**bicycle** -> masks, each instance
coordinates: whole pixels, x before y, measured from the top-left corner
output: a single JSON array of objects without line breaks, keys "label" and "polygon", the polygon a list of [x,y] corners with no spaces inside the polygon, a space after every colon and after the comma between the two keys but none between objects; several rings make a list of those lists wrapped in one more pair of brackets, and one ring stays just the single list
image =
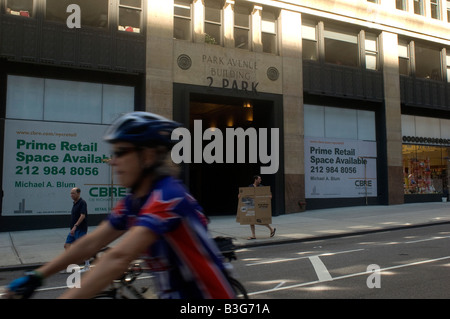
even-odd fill
[{"label": "bicycle", "polygon": [[[139,289],[135,286],[135,282],[145,269],[142,265],[144,261],[134,261],[129,267],[125,273],[119,278],[113,281],[113,283],[105,290],[96,295],[93,299],[151,299],[157,297],[152,292],[151,286],[146,286]],[[231,237],[223,237],[219,236],[214,238],[215,241],[225,260],[227,278],[229,281],[238,298],[248,299],[248,295],[245,287],[231,274],[231,261],[237,259],[235,252],[236,248]],[[98,254],[104,253],[110,247],[104,247]],[[95,255],[92,259],[92,263],[100,256]]]}]

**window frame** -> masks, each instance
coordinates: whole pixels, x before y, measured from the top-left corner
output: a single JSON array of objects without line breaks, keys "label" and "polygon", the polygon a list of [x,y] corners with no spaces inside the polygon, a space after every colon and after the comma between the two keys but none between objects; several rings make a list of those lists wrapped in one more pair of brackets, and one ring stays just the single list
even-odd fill
[{"label": "window frame", "polygon": [[413,0],[413,13],[419,15],[424,16],[424,1],[422,0]]},{"label": "window frame", "polygon": [[[379,58],[379,42],[378,35],[373,33],[362,32],[364,36],[363,35],[364,39],[361,39],[361,46],[363,42],[364,44],[364,48],[363,52],[361,49],[361,51],[364,55],[364,65],[365,69],[372,70],[376,71],[379,70],[380,63]],[[375,68],[368,68],[367,58],[371,56],[376,58],[375,59]],[[375,43],[375,50],[369,49],[368,48],[367,41],[372,40],[367,38],[373,38]]]},{"label": "window frame", "polygon": [[[263,48],[263,52],[266,53],[277,55],[279,51],[278,36],[279,29],[278,24],[278,17],[279,17],[278,13],[271,11],[264,11],[263,9],[261,17],[261,39]],[[264,35],[269,36],[274,38],[273,41],[274,46],[273,50],[269,51],[265,49],[265,46]],[[264,21],[268,22],[273,23],[274,29],[273,33],[269,30],[264,31]],[[272,17],[268,17],[269,14],[274,16]]]},{"label": "window frame", "polygon": [[[305,60],[314,61],[318,61],[319,57],[319,38],[318,40],[319,35],[317,23],[310,22],[306,21],[305,20],[303,24],[302,22],[302,48],[303,46],[302,55],[302,59]],[[304,56],[305,50],[304,51],[305,45],[305,41],[307,41],[307,43],[313,43],[315,48],[315,53],[314,58],[309,58],[305,59],[305,54]],[[312,37],[303,36],[306,35],[303,31],[307,28],[314,29],[314,38],[313,40]]]},{"label": "window frame", "polygon": [[[364,62],[360,61],[362,60],[360,33],[351,29],[347,29],[340,27],[336,25],[329,25],[324,27],[323,35],[324,49],[324,62],[332,64],[348,66],[349,67],[360,67]],[[327,43],[327,39],[329,40],[352,44],[355,46],[355,50],[356,56],[354,61],[350,64],[345,61],[337,60],[335,61],[340,61],[340,63],[333,62],[328,58],[332,57],[327,53],[327,46],[330,43]],[[330,35],[335,34],[341,34],[342,36],[341,38],[337,37],[331,37],[326,35]],[[345,38],[349,38],[346,41]]]},{"label": "window frame", "polygon": [[430,10],[431,18],[434,19],[441,20],[441,9],[440,0],[430,0]]},{"label": "window frame", "polygon": [[[217,2],[213,4],[220,4],[217,7],[212,5],[208,7],[208,4],[212,4],[212,2],[207,2],[206,4],[205,2],[204,19],[204,20],[205,42],[210,44],[217,45],[221,46],[223,42],[223,26],[224,22],[223,9],[220,5],[221,2]],[[219,10],[219,17],[220,21],[219,22],[211,20],[207,20],[207,8],[212,9]],[[207,33],[207,25],[214,26],[218,26],[219,28],[219,37],[218,41],[215,37]],[[211,40],[214,39],[214,42]]]},{"label": "window frame", "polygon": [[[138,34],[143,34],[144,18],[144,1],[140,0],[141,4],[140,3],[140,7],[136,7],[128,5],[121,4],[121,0],[117,0],[117,30],[121,32],[131,33]],[[130,26],[122,26],[120,23],[120,15],[121,9],[126,9],[139,12],[140,19],[139,24],[139,28],[137,28]]]},{"label": "window frame", "polygon": [[[251,18],[251,9],[243,6],[234,6],[233,15],[234,13],[234,21],[233,30],[235,42],[235,48],[247,50],[250,50],[251,46],[251,33],[252,29]],[[240,46],[237,40],[236,34],[237,34],[236,30],[243,31],[247,33],[247,45]],[[238,25],[237,23],[236,14],[244,15],[248,16],[247,17],[248,26]],[[241,11],[243,12],[238,12]]]},{"label": "window frame", "polygon": [[[399,49],[398,55],[399,57],[399,73],[400,71],[400,60],[406,61],[407,70],[407,74],[400,73],[400,75],[409,76],[411,75],[411,56],[410,43],[406,41],[399,41],[398,45]],[[400,47],[405,47],[406,49],[406,56],[402,56],[400,53]]]},{"label": "window frame", "polygon": [[[32,2],[31,6],[31,10],[19,10],[21,11],[11,10],[8,6],[8,2],[11,1],[15,1],[13,0],[5,0],[4,6],[4,12],[9,15],[12,16],[23,18],[29,18],[33,19],[36,17],[37,7],[37,1],[35,0],[29,0]],[[28,15],[25,13],[28,12]],[[9,13],[8,11],[9,8]]]},{"label": "window frame", "polygon": [[[174,16],[174,31],[173,38],[178,40],[191,41],[193,40],[193,22],[192,24],[193,18],[193,7],[192,0],[188,0],[189,4],[189,17],[180,15],[177,15],[175,11],[177,7],[185,9],[187,9],[186,3],[178,0],[175,0],[174,3],[174,12],[173,10]],[[189,34],[188,39],[175,37],[175,28],[176,22],[175,24],[176,19],[185,20],[185,21],[189,21]]]}]

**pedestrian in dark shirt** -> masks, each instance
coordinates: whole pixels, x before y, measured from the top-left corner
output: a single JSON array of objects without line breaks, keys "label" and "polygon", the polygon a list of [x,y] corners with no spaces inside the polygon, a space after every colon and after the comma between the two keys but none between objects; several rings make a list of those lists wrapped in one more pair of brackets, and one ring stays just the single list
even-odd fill
[{"label": "pedestrian in dark shirt", "polygon": [[[87,221],[87,205],[86,201],[81,198],[81,192],[80,188],[76,187],[72,188],[70,194],[73,201],[73,205],[71,213],[70,231],[67,237],[64,247],[67,251],[71,245],[76,240],[83,236],[87,234],[87,228],[88,230]],[[89,270],[90,265],[88,260],[85,261],[85,266],[83,269],[83,271]]]}]

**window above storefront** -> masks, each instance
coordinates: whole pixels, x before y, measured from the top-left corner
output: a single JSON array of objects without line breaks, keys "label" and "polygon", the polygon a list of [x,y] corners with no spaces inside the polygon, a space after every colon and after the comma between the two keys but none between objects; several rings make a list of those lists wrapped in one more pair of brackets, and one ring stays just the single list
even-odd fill
[{"label": "window above storefront", "polygon": [[46,4],[45,17],[47,21],[61,22],[65,24],[69,14],[67,11],[68,6],[72,4],[77,4],[80,8],[82,14],[80,14],[81,23],[81,27],[87,26],[91,27],[108,28],[108,18],[109,0],[98,0],[94,1],[86,0],[46,0]]},{"label": "window above storefront", "polygon": [[120,115],[134,110],[134,87],[96,83],[60,80],[9,75],[7,85],[7,98],[6,119],[20,119],[46,121],[73,122],[99,124],[109,124]]},{"label": "window above storefront", "polygon": [[34,4],[35,6],[34,0],[6,0],[6,13],[12,15],[25,17],[29,18],[30,17],[34,17]]}]

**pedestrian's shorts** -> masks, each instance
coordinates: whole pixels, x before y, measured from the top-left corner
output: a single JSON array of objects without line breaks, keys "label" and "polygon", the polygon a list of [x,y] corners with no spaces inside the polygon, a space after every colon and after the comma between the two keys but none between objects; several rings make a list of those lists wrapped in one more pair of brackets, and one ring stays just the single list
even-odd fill
[{"label": "pedestrian's shorts", "polygon": [[87,234],[86,233],[86,232],[82,230],[75,230],[74,235],[71,235],[69,231],[69,233],[66,240],[66,244],[71,244],[81,237]]}]

